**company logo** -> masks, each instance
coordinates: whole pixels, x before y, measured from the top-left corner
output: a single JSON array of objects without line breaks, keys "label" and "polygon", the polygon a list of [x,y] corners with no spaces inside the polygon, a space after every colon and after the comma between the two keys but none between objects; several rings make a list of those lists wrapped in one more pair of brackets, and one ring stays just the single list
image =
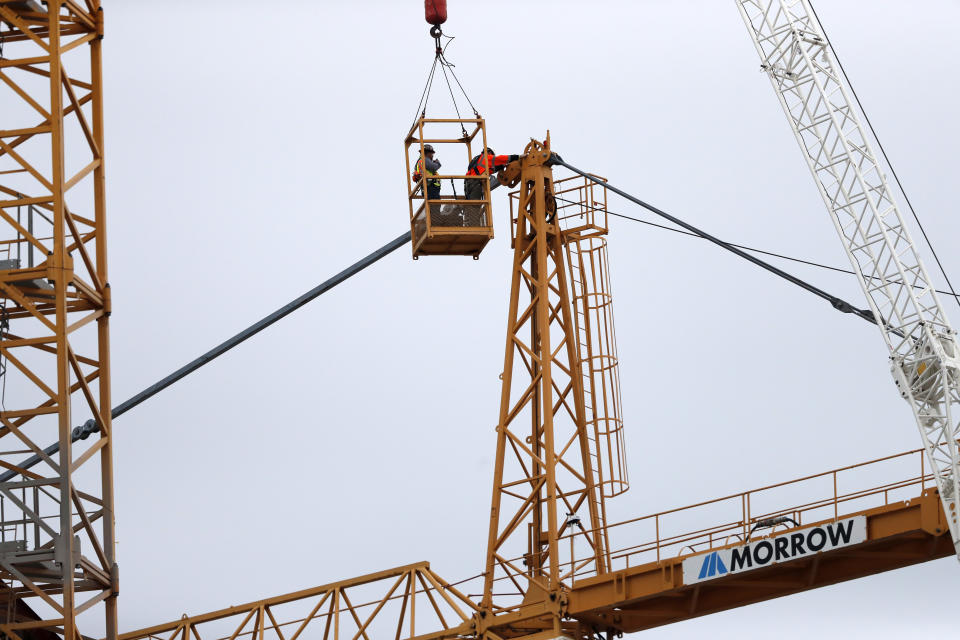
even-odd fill
[{"label": "company logo", "polygon": [[686,558],[682,562],[684,583],[688,585],[796,559],[843,547],[863,543],[866,539],[866,516],[859,516],[849,519],[790,532],[741,545]]},{"label": "company logo", "polygon": [[704,557],[703,563],[699,574],[698,579],[702,580],[711,577],[719,576],[728,573],[727,568],[722,559],[716,551]]}]

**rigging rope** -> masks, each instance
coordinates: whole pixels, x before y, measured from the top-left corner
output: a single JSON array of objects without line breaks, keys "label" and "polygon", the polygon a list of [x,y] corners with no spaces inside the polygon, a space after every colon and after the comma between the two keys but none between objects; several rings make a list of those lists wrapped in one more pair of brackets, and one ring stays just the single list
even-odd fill
[{"label": "rigging rope", "polygon": [[[462,119],[449,79],[447,75],[446,67],[441,62],[441,67],[450,95],[458,120]],[[468,135],[467,131],[462,122],[459,124],[463,135],[465,139]]]},{"label": "rigging rope", "polygon": [[410,128],[415,124],[418,118],[425,115],[427,103],[429,99],[429,95],[438,61],[439,59],[435,58],[430,70],[423,92]]},{"label": "rigging rope", "polygon": [[[444,34],[439,25],[434,25],[430,30],[430,34],[435,40],[435,56],[411,127],[415,124],[418,117],[425,117],[436,69],[439,65],[448,89],[458,119],[462,119],[458,103],[450,81],[451,76],[477,118],[481,116],[454,71],[455,66],[446,56],[446,50],[455,38]],[[467,135],[466,128],[461,124],[463,135]],[[441,45],[441,38],[447,38],[446,44]]]},{"label": "rigging rope", "polygon": [[450,63],[449,68],[450,72],[471,108],[475,116],[479,119],[480,114],[470,99],[467,93],[460,82],[453,69],[454,65]]},{"label": "rigging rope", "polygon": [[960,307],[960,299],[947,274],[943,265],[902,184],[897,173],[894,168],[851,81],[833,45],[832,40],[828,37],[811,0],[809,4],[813,16],[825,37],[828,45],[849,88],[855,100],[860,111],[863,115],[870,131],[880,150],[885,162],[889,168],[900,192],[903,196],[913,217],[917,224],[925,241],[933,256],[951,292],[949,293],[938,291],[952,297]]}]

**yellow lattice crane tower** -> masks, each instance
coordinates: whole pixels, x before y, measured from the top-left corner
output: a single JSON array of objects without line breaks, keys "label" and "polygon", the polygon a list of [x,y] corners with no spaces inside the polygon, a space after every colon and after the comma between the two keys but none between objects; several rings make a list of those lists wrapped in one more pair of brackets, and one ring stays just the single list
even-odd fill
[{"label": "yellow lattice crane tower", "polygon": [[[589,566],[602,574],[608,559],[603,536],[595,533],[605,531],[600,484],[596,484],[596,436],[588,434],[578,335],[568,269],[568,236],[557,200],[551,164],[550,137],[543,141],[531,141],[516,166],[508,166],[501,175],[511,175],[519,188],[512,240],[514,253],[494,471],[493,491],[481,610],[490,622],[513,607],[518,611],[535,602],[544,609],[542,618],[516,622],[516,628],[562,632],[562,606],[566,597],[563,586],[577,570]],[[577,562],[574,549],[561,546],[561,537],[572,527],[581,526],[581,512],[588,531]],[[505,607],[494,602],[495,584],[505,579],[518,584],[517,601]],[[605,228],[591,228],[592,233],[605,233]],[[520,554],[522,564],[513,559]]]},{"label": "yellow lattice crane tower", "polygon": [[[414,640],[609,640],[613,637],[954,554],[945,507],[954,504],[955,473],[919,450],[617,523],[607,522],[606,500],[628,490],[606,243],[609,190],[829,301],[836,308],[876,324],[914,350],[896,362],[895,373],[902,392],[930,406],[932,378],[953,390],[955,362],[939,353],[952,336],[908,340],[914,330],[884,321],[884,304],[860,310],[570,165],[551,149],[550,135],[527,144],[521,155],[497,157],[487,145],[486,125],[479,112],[437,119],[422,111],[405,137],[410,231],[111,411],[109,367],[110,291],[106,264],[101,66],[102,11],[97,0],[0,0],[0,89],[5,90],[0,138],[0,343],[0,372],[5,392],[0,398],[0,604],[0,635],[17,640],[80,640],[102,634],[108,640],[269,640],[390,638]],[[480,574],[452,584],[421,562],[116,635],[117,570],[114,555],[111,420],[410,241],[414,256],[479,256],[493,237],[491,188],[502,184],[510,187],[510,237],[513,254],[501,391],[487,546]],[[793,29],[805,0],[779,0],[782,10],[775,24],[757,3],[739,2],[754,34],[777,33],[784,51],[806,46],[824,57],[825,39],[810,20]],[[427,0],[427,14],[437,46],[434,68],[454,75],[439,43],[446,2]],[[436,147],[463,154],[465,173],[443,173],[423,159]],[[888,479],[878,485],[847,480],[867,467]],[[776,83],[801,77],[776,65],[765,67]],[[930,428],[929,448],[956,447]],[[555,179],[554,168],[566,167],[573,175]],[[798,89],[789,83],[784,100],[792,100]],[[763,35],[760,50],[775,40]]]},{"label": "yellow lattice crane tower", "polygon": [[117,578],[114,550],[109,342],[110,291],[107,270],[104,189],[103,98],[101,80],[103,22],[98,0],[49,0],[42,5],[32,0],[0,1],[1,50],[0,81],[3,128],[0,132],[0,354],[6,392],[0,416],[0,520],[0,632],[8,638],[80,638],[95,634],[115,638]]},{"label": "yellow lattice crane tower", "polygon": [[[307,637],[367,639],[588,640],[606,639],[943,557],[954,552],[935,479],[919,450],[615,523],[607,522],[606,499],[627,489],[606,247],[607,191],[611,191],[827,300],[835,308],[875,324],[877,316],[853,306],[570,165],[551,149],[550,139],[532,140],[515,160],[487,148],[485,121],[475,109],[472,117],[427,117],[425,107],[405,139],[410,232],[371,256],[381,256],[410,239],[414,256],[479,256],[493,236],[491,185],[511,186],[510,233],[513,258],[488,539],[481,573],[454,583],[446,582],[425,561],[178,620],[121,635],[121,640],[191,640],[195,638],[293,640]],[[433,70],[449,71],[440,41],[445,2],[429,0],[426,12],[435,19],[436,57]],[[424,160],[439,151],[445,161],[461,156],[468,171],[446,173]],[[554,179],[557,166],[573,171],[572,177]],[[863,477],[886,477],[878,484]]]}]

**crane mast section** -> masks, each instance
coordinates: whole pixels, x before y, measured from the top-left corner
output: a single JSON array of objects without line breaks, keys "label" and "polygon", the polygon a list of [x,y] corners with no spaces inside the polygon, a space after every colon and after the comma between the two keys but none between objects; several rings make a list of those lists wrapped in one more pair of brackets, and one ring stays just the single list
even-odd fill
[{"label": "crane mast section", "polygon": [[[115,549],[109,329],[112,297],[107,268],[104,129],[102,74],[103,13],[98,0],[84,2],[19,0],[0,2],[0,26],[4,43],[0,64],[0,374],[6,399],[0,403],[0,580],[5,584],[0,597],[0,633],[6,638],[25,640],[78,640],[102,629],[108,640],[116,639],[118,579]],[[22,456],[29,451],[32,470],[19,466]]]},{"label": "crane mast section", "polygon": [[762,65],[788,118],[889,350],[893,376],[900,392],[912,408],[934,474],[955,547],[960,557],[960,526],[958,522],[956,480],[960,466],[957,444],[960,410],[960,348],[894,198],[831,49],[808,0],[737,0],[737,5],[760,56]]},{"label": "crane mast section", "polygon": [[[562,227],[559,223],[548,136],[546,142],[530,141],[521,158],[501,173],[501,183],[520,187],[512,234],[514,253],[494,474],[489,533],[481,608],[489,613],[511,611],[529,602],[551,602],[542,630],[559,630],[561,593],[581,572],[606,572],[606,557],[602,497],[594,472],[584,408],[584,393]],[[573,531],[585,531],[575,544],[559,544],[561,538]]]}]

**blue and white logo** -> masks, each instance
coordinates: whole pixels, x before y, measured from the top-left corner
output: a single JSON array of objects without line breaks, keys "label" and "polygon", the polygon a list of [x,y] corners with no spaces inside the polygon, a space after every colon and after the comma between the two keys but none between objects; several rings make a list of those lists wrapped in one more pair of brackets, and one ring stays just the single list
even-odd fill
[{"label": "blue and white logo", "polygon": [[803,529],[796,529],[741,545],[723,548],[684,558],[682,562],[683,580],[687,585],[752,570],[779,563],[786,562],[831,550],[865,542],[867,535],[866,516],[856,516],[845,520],[830,522]]},{"label": "blue and white logo", "polygon": [[697,579],[701,580],[718,576],[722,576],[728,572],[727,568],[722,559],[717,552],[713,552],[704,557],[703,563]]}]

